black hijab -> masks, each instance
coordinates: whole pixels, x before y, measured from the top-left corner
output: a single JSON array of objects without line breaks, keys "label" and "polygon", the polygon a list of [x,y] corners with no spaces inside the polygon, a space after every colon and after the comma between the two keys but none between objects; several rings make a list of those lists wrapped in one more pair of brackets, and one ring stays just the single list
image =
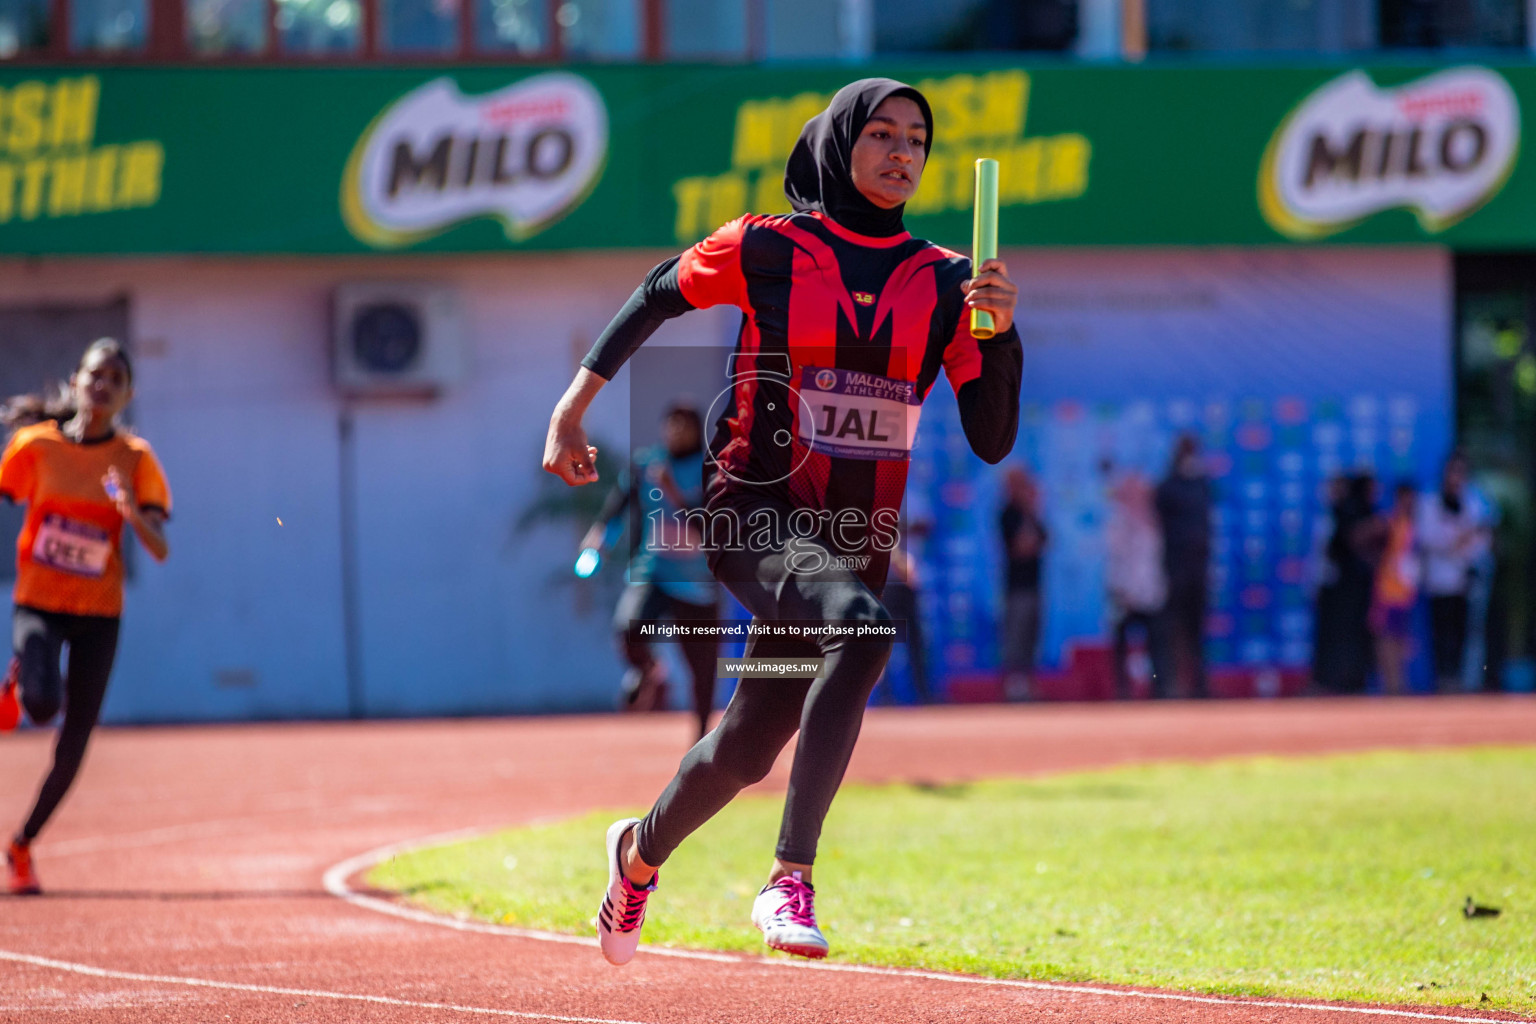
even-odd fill
[{"label": "black hijab", "polygon": [[861,194],[851,179],[851,149],[875,109],[888,97],[901,95],[916,102],[928,127],[924,154],[932,150],[933,118],[928,102],[915,88],[887,78],[867,78],[850,83],[835,94],[826,110],[812,117],[805,125],[789,157],[785,174],[785,193],[796,212],[820,212],[852,232],[873,237],[889,237],[905,231],[902,220],[904,205],[889,209],[881,209]]}]

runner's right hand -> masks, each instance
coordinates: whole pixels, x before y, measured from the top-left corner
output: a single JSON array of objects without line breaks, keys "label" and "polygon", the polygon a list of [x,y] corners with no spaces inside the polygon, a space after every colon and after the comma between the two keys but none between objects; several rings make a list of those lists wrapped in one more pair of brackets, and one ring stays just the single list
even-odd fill
[{"label": "runner's right hand", "polygon": [[579,422],[573,423],[564,420],[557,414],[551,421],[542,465],[543,469],[558,476],[569,485],[576,486],[595,482],[598,478],[595,462],[597,449],[589,445],[584,431]]}]

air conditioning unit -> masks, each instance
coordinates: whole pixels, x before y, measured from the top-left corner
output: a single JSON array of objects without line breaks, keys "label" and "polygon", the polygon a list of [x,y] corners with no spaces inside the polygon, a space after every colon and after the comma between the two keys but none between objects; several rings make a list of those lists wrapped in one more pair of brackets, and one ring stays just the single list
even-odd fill
[{"label": "air conditioning unit", "polygon": [[362,282],[339,285],[334,295],[333,340],[333,370],[336,387],[345,395],[356,396],[435,395],[462,380],[465,371],[463,315],[456,291],[441,285],[417,282]]}]

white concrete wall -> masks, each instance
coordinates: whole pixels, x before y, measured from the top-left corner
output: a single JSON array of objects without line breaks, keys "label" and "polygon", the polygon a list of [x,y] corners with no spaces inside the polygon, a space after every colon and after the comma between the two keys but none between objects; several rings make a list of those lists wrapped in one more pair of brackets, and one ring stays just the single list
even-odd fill
[{"label": "white concrete wall", "polygon": [[[343,608],[339,422],[344,404],[330,385],[329,296],[341,282],[398,278],[448,283],[462,296],[468,329],[470,372],[466,382],[433,401],[368,401],[355,406],[360,679],[367,714],[446,714],[610,708],[618,677],[605,599],[567,583],[577,528],[552,525],[515,537],[511,525],[536,494],[543,476],[538,464],[550,410],[588,346],[659,254],[337,261],[150,260],[0,262],[0,305],[130,298],[138,389],[133,421],[162,456],[176,497],[171,560],[161,566],[142,556],[128,592],[122,647],[105,714],[116,721],[315,717],[349,713]],[[665,327],[660,343],[722,344],[734,334],[734,310],[696,312]],[[602,395],[588,423],[592,433],[626,444],[628,403],[621,378]]]}]

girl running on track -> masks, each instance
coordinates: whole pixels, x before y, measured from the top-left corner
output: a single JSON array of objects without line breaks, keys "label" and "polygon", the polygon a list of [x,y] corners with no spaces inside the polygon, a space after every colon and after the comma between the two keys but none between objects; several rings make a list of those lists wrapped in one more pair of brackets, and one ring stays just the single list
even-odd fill
[{"label": "girl running on track", "polygon": [[[906,233],[901,211],[919,183],[935,130],[929,105],[917,89],[878,77],[850,83],[805,126],[788,160],[784,183],[794,214],[742,217],[653,269],[596,343],[552,415],[542,466],[574,486],[597,479],[581,418],[598,391],[661,322],[695,308],[731,303],[744,316],[731,367],[731,396],[717,422],[706,467],[709,568],[762,625],[783,627],[785,635],[752,637],[746,657],[819,660],[821,671],[794,678],[743,678],[716,728],[694,746],[646,818],[615,821],[606,835],[610,882],[596,924],[602,952],[615,965],[632,959],[660,866],[684,839],[770,769],[783,746],[799,732],[774,862],[751,915],[770,947],[817,959],[828,952],[813,911],[812,867],[821,828],[855,746],[865,705],[890,653],[890,639],[855,639],[845,631],[883,632],[892,619],[878,598],[886,576],[919,408],[942,368],[955,391],[963,427],[972,450],[992,464],[1011,451],[1017,427],[1022,354],[1012,320],[1017,294],[1001,260],[988,260],[973,278],[970,260]],[[999,333],[985,342],[970,335],[969,311],[991,311]],[[794,625],[817,624],[814,638],[789,635]]]},{"label": "girl running on track", "polygon": [[[637,451],[582,542],[583,549],[609,548],[623,531],[627,518],[632,548],[625,589],[612,619],[621,654],[629,665],[623,684],[624,707],[633,710],[652,710],[665,705],[666,669],[642,627],[668,619],[680,625],[701,622],[713,625],[719,617],[716,587],[704,556],[685,529],[671,529],[679,514],[703,504],[703,429],[699,412],[688,402],[673,401],[663,417],[663,443]],[[698,739],[707,734],[716,680],[717,638],[685,636],[677,638],[691,676]]]},{"label": "girl running on track", "polygon": [[[123,595],[122,528],[126,522],[153,557],[164,561],[169,551],[163,528],[172,503],[165,477],[148,443],[118,426],[117,419],[132,397],[132,365],[120,344],[101,338],[87,349],[71,381],[68,397],[54,403],[33,395],[13,400],[5,406],[5,426],[17,428],[0,458],[0,497],[28,507],[18,543],[13,622],[13,658],[0,690],[0,729],[14,729],[19,717],[18,698],[33,723],[44,724],[65,708],[52,765],[30,815],[8,848],[9,890],[16,895],[41,892],[29,849],[74,780],[100,709],[115,655]],[[60,654],[68,645],[68,671],[61,680]]]}]

